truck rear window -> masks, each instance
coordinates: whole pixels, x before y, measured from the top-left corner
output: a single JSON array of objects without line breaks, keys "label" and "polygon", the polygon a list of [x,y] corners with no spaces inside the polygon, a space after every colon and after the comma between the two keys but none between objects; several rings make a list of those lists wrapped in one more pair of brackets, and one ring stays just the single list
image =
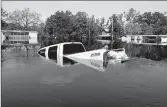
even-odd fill
[{"label": "truck rear window", "polygon": [[66,54],[72,54],[81,52],[85,52],[85,50],[82,44],[64,44],[63,48],[63,52],[64,56]]}]

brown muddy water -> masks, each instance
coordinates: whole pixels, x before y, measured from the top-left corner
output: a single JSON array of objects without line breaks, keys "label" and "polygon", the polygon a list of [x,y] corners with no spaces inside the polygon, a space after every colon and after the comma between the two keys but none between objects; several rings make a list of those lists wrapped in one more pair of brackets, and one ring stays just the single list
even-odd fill
[{"label": "brown muddy water", "polygon": [[19,53],[3,52],[2,63],[2,107],[167,107],[167,61],[155,61],[148,59],[142,58],[138,58],[122,64],[111,65],[109,64],[105,72],[99,72],[99,71],[84,65],[80,64],[74,65],[67,67],[63,68],[56,65],[38,57],[33,55],[26,58],[24,53]]}]

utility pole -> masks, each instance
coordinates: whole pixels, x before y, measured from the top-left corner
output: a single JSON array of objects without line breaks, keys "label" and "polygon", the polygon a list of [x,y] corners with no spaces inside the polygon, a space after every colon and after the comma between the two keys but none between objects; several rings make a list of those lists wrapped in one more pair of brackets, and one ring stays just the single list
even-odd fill
[{"label": "utility pole", "polygon": [[89,38],[88,45],[90,49],[90,17],[89,19]]},{"label": "utility pole", "polygon": [[114,43],[113,36],[113,15],[112,18],[112,28],[111,41],[111,47],[113,50],[113,41]]}]

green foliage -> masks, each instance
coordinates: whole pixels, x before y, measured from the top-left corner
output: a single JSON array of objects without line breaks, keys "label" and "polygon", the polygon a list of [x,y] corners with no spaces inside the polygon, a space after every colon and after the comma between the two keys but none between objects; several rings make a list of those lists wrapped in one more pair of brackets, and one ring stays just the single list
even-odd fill
[{"label": "green foliage", "polygon": [[24,28],[18,24],[8,23],[6,27],[5,26],[5,30],[20,30]]},{"label": "green foliage", "polygon": [[128,22],[125,26],[125,34],[128,35],[134,35],[142,33],[141,32],[141,28],[139,24],[138,23],[134,23]]},{"label": "green foliage", "polygon": [[37,25],[41,23],[40,18],[40,14],[39,14],[35,12],[30,11],[30,9],[28,8],[23,9],[25,10],[16,10],[12,12],[9,13],[7,19],[8,23],[11,23],[17,25],[22,26],[22,29],[20,30],[31,30],[29,29],[33,26],[39,26]]},{"label": "green foliage", "polygon": [[83,43],[84,45],[88,45],[90,46],[94,44],[95,42],[95,36],[97,36],[99,32],[99,27],[94,16],[90,17],[88,17],[88,14],[84,12],[78,12],[74,15],[69,11],[63,12],[65,11],[57,11],[56,13],[52,15],[48,18],[47,17],[46,25],[44,29],[44,32],[49,34],[48,35],[51,37],[56,37],[56,39],[57,43],[64,42],[78,41]]},{"label": "green foliage", "polygon": [[1,7],[1,20],[5,20],[8,15],[7,11],[5,10]]},{"label": "green foliage", "polygon": [[129,10],[129,11],[125,13],[125,15],[126,21],[131,22],[132,22],[137,18],[140,13],[134,9],[132,8],[130,9]]},{"label": "green foliage", "polygon": [[5,10],[1,7],[1,29],[4,30],[8,25],[5,20],[8,15],[7,11]]},{"label": "green foliage", "polygon": [[142,34],[145,35],[143,34],[148,35],[152,35],[154,31],[153,27],[148,25],[147,23],[143,23],[142,25],[141,23],[141,30],[142,30],[141,34]]},{"label": "green foliage", "polygon": [[142,27],[142,34],[149,34],[147,33],[157,35],[163,34],[161,35],[167,34],[167,16],[164,15],[164,14],[157,12],[152,13],[150,12],[145,12],[144,14],[140,15],[139,16],[137,20],[136,18],[136,22],[140,24]]},{"label": "green foliage", "polygon": [[120,21],[118,16],[114,14],[114,15],[109,18],[110,21],[112,22],[113,21],[113,23],[110,24],[109,28],[109,32],[112,33],[112,24],[113,24],[113,34],[116,38],[120,38],[119,37],[124,35],[124,29],[122,23]]},{"label": "green foliage", "polygon": [[[85,12],[78,12],[75,14],[73,14],[69,11],[58,11],[54,14],[47,18],[46,22],[45,23],[41,23],[40,19],[40,15],[38,13],[30,11],[28,8],[23,10],[16,10],[10,13],[9,13],[1,8],[1,29],[6,30],[4,29],[11,30],[34,30],[38,31],[38,37],[39,43],[43,46],[45,46],[57,43],[64,42],[68,42],[75,41],[82,42],[87,48],[87,50],[92,49],[96,49],[102,45],[96,41],[95,37],[101,34],[104,29],[109,29],[108,33],[109,33],[113,34],[115,38],[119,38],[124,35],[128,35],[130,34],[134,35],[139,34],[147,34],[152,35],[150,34],[158,35],[163,34],[161,35],[167,34],[167,12],[163,13],[155,12],[154,13],[148,12],[141,14],[136,10],[132,8],[127,11],[120,14],[114,14],[107,20],[107,24],[104,18],[98,19],[96,19],[93,15],[91,16],[87,16],[89,15]],[[112,31],[113,28],[113,33]]]},{"label": "green foliage", "polygon": [[47,19],[45,28],[44,30],[46,34],[47,32],[50,36],[53,35],[51,36],[56,36],[60,43],[61,42],[68,41],[68,39],[75,36],[75,32],[74,34],[73,29],[76,29],[73,27],[75,23],[74,22],[74,18],[71,17],[74,17],[71,12],[67,11],[66,12],[60,11],[62,12],[57,11],[54,15],[52,15]]},{"label": "green foliage", "polygon": [[166,17],[164,12],[164,14],[157,12],[152,13],[150,12],[146,12],[142,14],[138,14],[140,13],[138,12],[132,8],[129,11],[124,13],[125,19],[126,19],[126,23],[124,27],[125,33],[126,34],[130,34],[134,35],[137,34],[148,35],[146,34],[151,35],[158,35],[162,34],[163,35],[167,34],[167,15]]},{"label": "green foliage", "polygon": [[126,22],[124,26],[124,33],[127,35],[134,35],[142,33],[141,32],[141,28],[140,24],[135,22],[138,17],[140,14],[138,11],[132,8],[130,9],[128,10],[130,11],[122,13],[125,19],[124,23],[125,22]]},{"label": "green foliage", "polygon": [[5,21],[1,20],[1,29],[4,30],[8,25]]}]

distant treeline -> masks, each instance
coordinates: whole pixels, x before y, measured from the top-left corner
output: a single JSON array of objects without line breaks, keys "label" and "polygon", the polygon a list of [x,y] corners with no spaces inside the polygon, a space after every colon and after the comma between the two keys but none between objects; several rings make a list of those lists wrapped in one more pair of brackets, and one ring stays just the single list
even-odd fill
[{"label": "distant treeline", "polygon": [[[1,8],[1,27],[2,29],[19,30],[34,30],[38,31],[39,43],[43,46],[51,45],[51,44],[70,41],[78,41],[83,43],[87,48],[88,49],[95,49],[101,47],[101,44],[100,44],[95,41],[95,37],[101,34],[106,28],[109,29],[108,33],[112,33],[116,37],[114,38],[118,38],[125,35],[146,34],[150,34],[148,35],[155,34],[153,35],[167,34],[167,15],[166,13],[154,12],[155,13],[150,12],[146,12],[142,14],[141,14],[136,10],[132,8],[125,12],[118,14],[111,14],[111,16],[109,19],[99,18],[95,18],[95,16],[94,15],[90,16],[85,12],[78,12],[75,14],[67,10],[68,11],[58,11],[56,12],[46,19],[45,23],[40,20],[40,16],[38,13],[30,11],[30,9],[18,10],[12,11],[14,12],[9,13]],[[113,32],[112,31],[112,20],[113,22]]]}]

